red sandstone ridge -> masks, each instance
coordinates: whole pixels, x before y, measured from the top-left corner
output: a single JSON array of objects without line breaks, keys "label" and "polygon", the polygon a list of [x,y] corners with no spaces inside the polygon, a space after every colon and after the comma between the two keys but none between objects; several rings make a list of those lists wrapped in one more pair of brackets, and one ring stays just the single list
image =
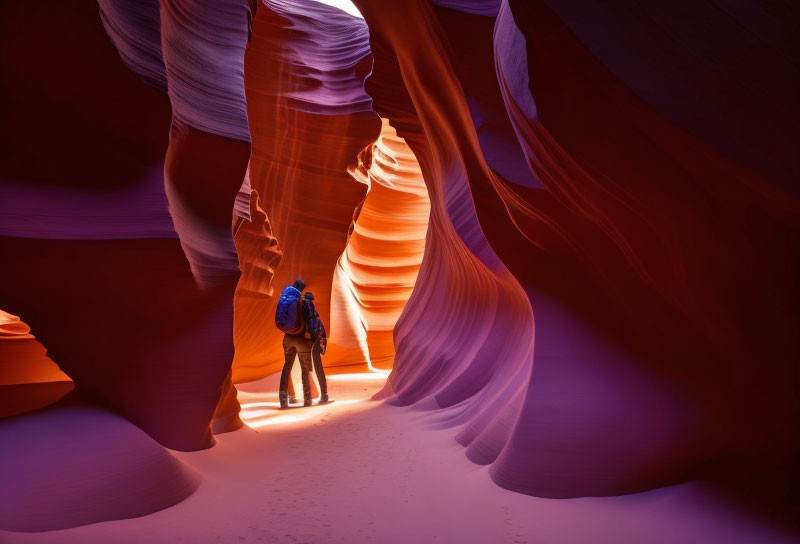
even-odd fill
[{"label": "red sandstone ridge", "polygon": [[[475,462],[492,463],[491,474],[500,485],[530,494],[553,497],[620,494],[647,489],[701,473],[740,478],[748,459],[770,473],[771,485],[781,486],[796,444],[797,399],[790,386],[797,349],[793,331],[797,310],[784,304],[796,274],[797,200],[780,188],[781,176],[758,177],[723,151],[731,138],[709,130],[706,120],[738,114],[727,94],[757,118],[759,105],[744,98],[747,78],[737,69],[712,70],[723,43],[753,42],[750,30],[767,39],[764,27],[743,30],[741,13],[727,14],[712,33],[698,32],[704,20],[654,8],[645,15],[545,2],[446,2],[448,10],[420,2],[378,2],[356,1],[369,25],[375,65],[367,87],[381,116],[388,117],[417,156],[431,197],[431,227],[416,289],[395,329],[396,357],[389,390],[399,403],[443,409],[442,420],[463,426],[458,438]],[[688,110],[714,110],[693,121],[661,89],[696,86],[700,81],[710,87],[683,94]],[[760,72],[759,63],[782,64],[782,47],[751,44],[760,61],[747,66],[746,73]],[[641,47],[607,47],[606,33],[617,24],[634,32]],[[665,58],[675,59],[644,83],[627,69],[633,63],[653,69]],[[777,149],[763,171],[786,172],[794,168]],[[537,338],[534,358],[528,300],[547,334]],[[785,129],[770,99],[765,118],[779,133]],[[725,100],[696,102],[714,87]],[[640,23],[657,27],[638,34]]]},{"label": "red sandstone ridge", "polygon": [[46,355],[46,350],[30,333],[30,327],[16,316],[0,310],[0,418],[37,409],[53,403],[73,389],[72,380],[57,367]]},{"label": "red sandstone ridge", "polygon": [[357,347],[373,366],[389,369],[394,352],[393,337],[394,327],[413,290],[424,252],[430,206],[427,190],[416,158],[403,139],[398,136],[388,120],[383,118],[380,138],[359,155],[359,165],[349,171],[355,178],[369,186],[369,191],[357,214],[346,248],[337,263],[333,284],[330,334],[340,346]]},{"label": "red sandstone ridge", "polygon": [[250,297],[266,301],[273,293],[274,288],[272,281],[275,273],[281,261],[282,253],[279,247],[278,241],[273,234],[271,225],[266,214],[259,204],[259,196],[257,191],[251,189],[248,194],[249,218],[235,217],[233,228],[236,247],[242,273],[236,292],[235,306],[238,307],[237,299]]},{"label": "red sandstone ridge", "polygon": [[[3,96],[8,111],[0,138],[0,304],[27,321],[63,374],[59,373],[19,319],[0,313],[0,391],[4,400],[0,455],[0,528],[35,531],[147,514],[180,501],[196,489],[197,479],[164,448],[194,450],[212,447],[214,434],[241,426],[235,384],[277,372],[283,360],[270,292],[303,276],[331,332],[327,366],[395,365],[380,397],[431,412],[436,425],[457,427],[456,439],[501,487],[540,497],[563,498],[632,494],[690,479],[709,479],[780,501],[794,491],[798,445],[796,259],[800,210],[796,194],[797,65],[789,10],[775,4],[699,1],[677,6],[513,0],[358,0],[366,21],[302,0],[97,2],[60,3],[11,1],[2,5]],[[66,375],[74,380],[75,394],[34,414],[70,387]],[[269,400],[249,408],[272,410]],[[272,421],[299,421],[282,413]]]},{"label": "red sandstone ridge", "polygon": [[[366,188],[347,173],[348,166],[355,163],[358,153],[379,135],[379,120],[370,107],[370,100],[362,88],[370,63],[366,24],[362,20],[325,5],[285,2],[268,2],[260,6],[252,25],[252,39],[246,51],[245,69],[248,115],[252,144],[249,172],[251,186],[258,193],[259,205],[266,213],[284,256],[272,283],[280,290],[300,275],[315,294],[318,309],[325,324],[330,322],[331,284],[336,263],[345,247],[353,213],[365,196]],[[274,300],[239,296],[236,307],[234,382],[255,380],[278,370],[283,363],[282,335],[274,326]],[[365,363],[360,350],[340,348],[332,336],[325,365]],[[351,36],[347,41],[340,40],[343,35]]]},{"label": "red sandstone ridge", "polygon": [[[248,3],[226,4],[220,12],[179,1],[136,3],[96,2],[3,3],[2,50],[16,52],[3,61],[3,99],[12,115],[3,120],[0,189],[0,296],[4,310],[23,316],[56,364],[73,380],[80,410],[64,401],[44,411],[1,420],[0,487],[13,503],[0,506],[2,528],[34,531],[148,514],[190,496],[198,483],[163,447],[190,450],[213,446],[211,425],[216,411],[222,429],[236,427],[238,410],[229,376],[232,357],[232,299],[239,273],[231,228],[233,204],[247,166],[249,152],[242,69],[247,32]],[[12,358],[11,374],[19,376],[28,360]],[[32,34],[38,45],[30,48]]]}]

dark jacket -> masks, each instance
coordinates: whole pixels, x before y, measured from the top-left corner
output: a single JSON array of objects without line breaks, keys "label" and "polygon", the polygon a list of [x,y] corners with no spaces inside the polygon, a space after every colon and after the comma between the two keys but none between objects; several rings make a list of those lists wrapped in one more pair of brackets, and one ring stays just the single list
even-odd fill
[{"label": "dark jacket", "polygon": [[323,353],[325,352],[327,343],[327,337],[324,325],[315,307],[313,293],[307,291],[303,298],[303,319],[306,325],[306,329],[311,340],[315,342],[319,342],[320,347]]}]

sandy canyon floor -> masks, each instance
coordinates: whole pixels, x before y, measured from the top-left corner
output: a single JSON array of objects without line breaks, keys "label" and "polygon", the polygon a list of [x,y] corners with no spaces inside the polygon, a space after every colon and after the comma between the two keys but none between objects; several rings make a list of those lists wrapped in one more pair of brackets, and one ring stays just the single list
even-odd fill
[{"label": "sandy canyon floor", "polygon": [[231,543],[254,542],[297,543],[409,543],[430,542],[453,543],[713,543],[739,543],[796,542],[792,536],[738,508],[703,483],[691,483],[623,497],[558,500],[536,498],[501,489],[490,480],[488,469],[471,463],[454,439],[455,430],[434,429],[433,414],[369,400],[383,386],[384,374],[342,374],[329,376],[333,404],[280,411],[277,402],[277,375],[242,386],[239,395],[246,428],[216,437],[219,443],[209,450],[174,454],[201,475],[202,485],[194,495],[171,508],[140,518],[100,523],[66,530],[28,534],[0,532],[0,543]]}]

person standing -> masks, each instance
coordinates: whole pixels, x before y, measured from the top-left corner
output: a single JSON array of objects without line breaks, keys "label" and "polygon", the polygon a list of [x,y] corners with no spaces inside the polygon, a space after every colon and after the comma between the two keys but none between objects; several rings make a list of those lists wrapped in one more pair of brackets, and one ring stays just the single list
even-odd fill
[{"label": "person standing", "polygon": [[333,402],[329,397],[327,389],[327,382],[322,362],[321,355],[325,355],[327,344],[327,337],[324,325],[314,305],[314,296],[312,292],[308,291],[304,296],[303,305],[304,319],[307,324],[307,333],[308,337],[312,342],[311,354],[314,368],[320,388],[321,397],[318,404],[322,404]]},{"label": "person standing", "polygon": [[311,393],[309,377],[312,367],[312,342],[308,334],[306,316],[308,312],[305,308],[306,304],[301,292],[305,289],[305,282],[299,278],[293,284],[283,289],[276,308],[275,322],[277,327],[284,332],[283,345],[285,359],[280,379],[279,392],[280,407],[283,409],[288,408],[288,384],[295,357],[299,359],[301,367],[304,399],[304,406],[311,406]]},{"label": "person standing", "polygon": [[314,296],[311,292],[301,295],[306,286],[304,281],[298,278],[293,284],[284,288],[278,301],[275,318],[276,326],[284,332],[283,346],[285,359],[281,374],[279,389],[280,408],[288,408],[289,400],[288,390],[289,380],[296,355],[300,362],[304,402],[304,406],[312,405],[310,381],[310,375],[313,365],[320,387],[320,404],[332,402],[328,396],[327,383],[322,363],[321,356],[326,351],[327,339],[325,328],[314,305]]}]

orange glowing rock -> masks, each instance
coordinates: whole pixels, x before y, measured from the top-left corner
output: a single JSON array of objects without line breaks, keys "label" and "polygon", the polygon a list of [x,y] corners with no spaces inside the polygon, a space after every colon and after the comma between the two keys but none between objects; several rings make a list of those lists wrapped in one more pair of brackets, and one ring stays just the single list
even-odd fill
[{"label": "orange glowing rock", "polygon": [[[337,260],[345,248],[354,210],[364,198],[367,187],[353,180],[346,170],[359,154],[379,133],[379,117],[371,110],[369,98],[363,91],[363,82],[370,64],[366,25],[361,21],[323,5],[316,11],[277,13],[281,6],[272,5],[258,10],[252,25],[252,39],[248,45],[245,60],[245,83],[252,150],[249,167],[250,186],[258,193],[258,204],[268,217],[283,256],[272,283],[280,290],[300,275],[315,295],[318,310],[326,325],[330,322],[331,285]],[[274,326],[275,298],[245,296],[241,292],[236,302],[234,336],[236,351],[233,366],[233,383],[256,380],[279,370],[283,366],[282,334]],[[336,346],[333,337],[325,361],[326,366],[365,362],[359,350]],[[325,34],[341,35],[347,32],[358,32],[359,38],[330,55],[324,47],[308,47]],[[246,263],[255,259],[240,245],[240,261]]]},{"label": "orange glowing rock", "polygon": [[413,289],[422,260],[430,210],[430,202],[419,165],[412,151],[386,119],[382,119],[382,129],[379,139],[360,154],[358,167],[350,169],[352,176],[370,188],[355,222],[345,252],[341,255],[334,273],[331,307],[331,336],[339,346],[359,348],[370,363],[384,367],[390,364],[393,353],[392,331]]},{"label": "orange glowing rock", "polygon": [[30,327],[16,316],[0,310],[0,418],[38,409],[53,403],[73,389],[72,380],[58,368],[56,364],[46,356],[46,350],[30,333]]}]

